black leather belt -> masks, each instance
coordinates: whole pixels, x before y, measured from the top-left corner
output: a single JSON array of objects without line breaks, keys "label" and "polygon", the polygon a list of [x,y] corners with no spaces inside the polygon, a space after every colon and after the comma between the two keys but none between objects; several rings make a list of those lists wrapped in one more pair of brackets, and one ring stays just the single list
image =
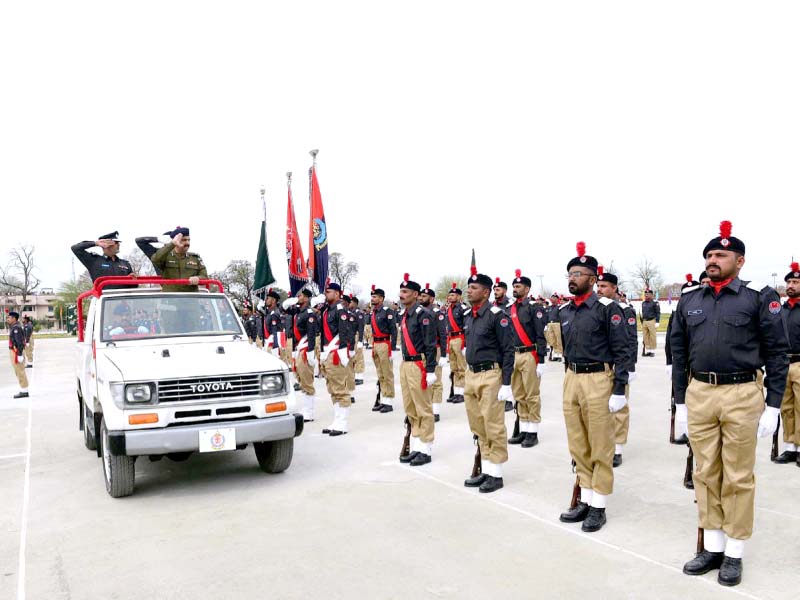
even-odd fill
[{"label": "black leather belt", "polygon": [[692,372],[691,377],[699,381],[713,385],[731,385],[752,382],[756,381],[757,376],[755,371],[748,371],[744,372],[723,373],[707,372]]},{"label": "black leather belt", "polygon": [[375,342],[379,342],[390,341],[391,339],[389,336],[385,337],[377,337],[373,336],[373,341]]},{"label": "black leather belt", "polygon": [[448,335],[450,337],[460,336],[464,335],[463,329],[462,331],[457,331],[449,332]]},{"label": "black leather belt", "polygon": [[469,370],[476,373],[495,369],[498,363],[492,362],[482,362],[484,363],[479,363],[472,365],[468,365]]},{"label": "black leather belt", "polygon": [[416,362],[424,360],[422,355],[412,355],[414,356],[403,357],[403,360],[407,362]]},{"label": "black leather belt", "polygon": [[573,371],[575,373],[590,373],[601,372],[605,370],[606,364],[601,362],[589,363],[573,363],[571,362],[567,365],[569,370]]},{"label": "black leather belt", "polygon": [[800,362],[800,354],[789,354],[789,362],[792,363]]},{"label": "black leather belt", "polygon": [[523,346],[519,347],[515,347],[515,352],[518,353],[527,353],[532,352],[536,350],[536,346]]}]

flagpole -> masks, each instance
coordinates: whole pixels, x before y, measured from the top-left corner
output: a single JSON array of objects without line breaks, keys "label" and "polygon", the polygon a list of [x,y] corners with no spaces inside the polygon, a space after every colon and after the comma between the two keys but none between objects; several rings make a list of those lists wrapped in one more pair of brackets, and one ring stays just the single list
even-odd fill
[{"label": "flagpole", "polygon": [[266,205],[265,196],[266,190],[264,185],[262,184],[261,188],[260,189],[260,195],[262,203],[263,216],[263,220],[265,224],[266,222]]},{"label": "flagpole", "polygon": [[309,243],[309,253],[307,267],[309,274],[309,283],[313,283],[316,266],[312,268],[312,264],[314,261],[314,245],[313,226],[311,220],[311,215],[313,215],[313,175],[316,165],[316,158],[319,151],[318,149],[313,149],[308,152],[312,158],[312,166],[309,170],[309,213],[310,217],[309,222],[310,231],[309,234],[310,238]]}]

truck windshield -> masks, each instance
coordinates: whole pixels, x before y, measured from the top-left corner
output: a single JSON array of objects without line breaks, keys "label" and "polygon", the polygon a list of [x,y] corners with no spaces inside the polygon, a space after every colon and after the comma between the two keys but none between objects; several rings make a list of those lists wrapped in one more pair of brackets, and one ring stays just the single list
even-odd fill
[{"label": "truck windshield", "polygon": [[182,336],[197,336],[243,334],[230,303],[226,297],[205,297],[195,292],[183,295],[173,294],[161,296],[149,295],[145,297],[125,296],[104,299],[101,320],[102,341]]}]

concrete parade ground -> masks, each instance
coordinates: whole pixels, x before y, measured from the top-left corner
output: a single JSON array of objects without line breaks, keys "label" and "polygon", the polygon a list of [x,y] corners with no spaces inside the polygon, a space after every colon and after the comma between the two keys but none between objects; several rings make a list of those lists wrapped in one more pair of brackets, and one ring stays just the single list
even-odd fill
[{"label": "concrete parade ground", "polygon": [[[105,492],[101,459],[84,447],[78,423],[73,366],[74,339],[42,339],[37,342],[30,400],[12,400],[17,385],[7,360],[0,376],[0,599],[91,599],[110,598],[201,599],[366,598],[375,599],[468,598],[796,598],[800,587],[800,467],[770,463],[770,438],[759,440],[756,466],[757,488],[754,536],[745,546],[743,583],[726,589],[716,582],[717,571],[696,578],[681,574],[682,565],[694,555],[697,524],[693,493],[682,486],[687,448],[668,444],[670,384],[664,370],[663,335],[655,358],[639,358],[638,378],[631,386],[631,433],[607,508],[608,524],[598,533],[588,534],[557,519],[568,506],[575,477],[571,471],[561,404],[562,364],[549,362],[542,383],[543,407],[538,446],[527,450],[511,445],[504,471],[505,488],[487,496],[462,486],[472,467],[474,448],[463,405],[443,404],[431,464],[417,468],[397,462],[404,430],[402,404],[398,393],[393,414],[372,413],[376,376],[367,350],[365,384],[358,386],[347,435],[332,439],[319,432],[331,422],[332,408],[323,380],[317,379],[317,417],[295,441],[293,465],[283,474],[265,475],[259,468],[252,448],[212,456],[196,454],[185,462],[137,460],[135,495],[114,500]],[[514,414],[505,414],[510,434]]]}]

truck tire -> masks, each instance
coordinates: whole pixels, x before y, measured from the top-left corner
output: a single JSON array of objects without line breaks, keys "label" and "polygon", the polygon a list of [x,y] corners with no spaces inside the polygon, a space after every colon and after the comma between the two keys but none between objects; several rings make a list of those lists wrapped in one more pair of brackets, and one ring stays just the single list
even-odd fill
[{"label": "truck tire", "polygon": [[111,455],[108,446],[108,433],[104,418],[101,423],[101,431],[100,440],[102,452],[103,470],[104,478],[107,491],[112,497],[116,498],[128,496],[132,494],[134,490],[135,472],[135,457],[129,456],[117,456]]},{"label": "truck tire", "polygon": [[283,472],[290,466],[293,455],[293,438],[288,439],[254,443],[255,452],[260,467],[264,472],[273,474]]},{"label": "truck tire", "polygon": [[83,412],[82,420],[84,443],[87,449],[92,451],[96,451],[97,447],[96,437],[91,432],[88,424],[90,420],[93,422],[94,418],[92,414],[81,400],[81,405]]}]

